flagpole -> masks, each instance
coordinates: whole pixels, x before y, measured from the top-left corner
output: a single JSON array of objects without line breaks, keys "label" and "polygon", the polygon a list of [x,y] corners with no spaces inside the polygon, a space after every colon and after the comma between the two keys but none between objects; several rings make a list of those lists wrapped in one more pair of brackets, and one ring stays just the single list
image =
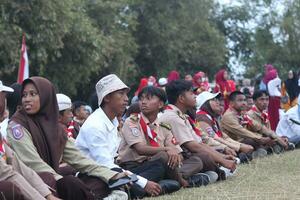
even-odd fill
[{"label": "flagpole", "polygon": [[18,73],[18,77],[17,82],[21,84],[25,79],[29,78],[29,67],[27,51],[26,44],[26,38],[25,33],[23,33],[22,38],[22,42],[21,53],[19,67]]}]

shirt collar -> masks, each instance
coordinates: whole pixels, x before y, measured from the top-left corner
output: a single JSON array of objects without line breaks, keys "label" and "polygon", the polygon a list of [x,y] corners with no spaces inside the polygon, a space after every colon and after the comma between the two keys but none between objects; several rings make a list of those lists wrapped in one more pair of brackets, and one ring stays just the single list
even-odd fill
[{"label": "shirt collar", "polygon": [[141,112],[140,114],[143,118],[146,124],[149,125],[153,125],[158,126],[159,122],[158,124],[158,119],[157,117],[153,123],[150,123],[147,117]]},{"label": "shirt collar", "polygon": [[98,108],[99,114],[101,116],[101,120],[104,125],[105,123],[105,127],[106,126],[108,131],[113,131],[113,129],[117,128],[119,124],[119,123],[116,117],[111,121],[107,116],[104,111],[103,111],[101,107]]}]

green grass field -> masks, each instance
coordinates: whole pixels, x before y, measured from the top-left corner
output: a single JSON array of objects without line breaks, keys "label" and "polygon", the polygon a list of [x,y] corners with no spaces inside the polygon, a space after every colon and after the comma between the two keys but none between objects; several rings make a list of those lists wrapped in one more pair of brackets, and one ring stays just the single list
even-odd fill
[{"label": "green grass field", "polygon": [[203,200],[259,200],[280,200],[284,199],[289,200],[300,199],[300,150],[294,150],[296,151],[289,152],[279,155],[274,155],[253,161],[249,164],[242,165],[238,166],[236,174],[225,181],[203,187],[188,189],[182,189],[175,193],[154,198],[149,198],[147,199],[164,200],[170,199],[187,200],[192,200],[196,199]]}]

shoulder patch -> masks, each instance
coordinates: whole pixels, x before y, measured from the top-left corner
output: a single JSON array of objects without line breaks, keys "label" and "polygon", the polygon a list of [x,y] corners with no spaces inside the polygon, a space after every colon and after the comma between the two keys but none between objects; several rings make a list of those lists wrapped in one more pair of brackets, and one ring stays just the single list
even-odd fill
[{"label": "shoulder patch", "polygon": [[137,137],[141,136],[140,135],[138,128],[131,128],[132,134],[133,136]]},{"label": "shoulder patch", "polygon": [[159,125],[162,127],[166,128],[167,130],[171,130],[171,125],[163,122],[162,121]]},{"label": "shoulder patch", "polygon": [[11,127],[12,131],[12,136],[13,134],[14,139],[19,140],[24,136],[24,135],[21,125],[17,124],[18,125],[15,125]]}]

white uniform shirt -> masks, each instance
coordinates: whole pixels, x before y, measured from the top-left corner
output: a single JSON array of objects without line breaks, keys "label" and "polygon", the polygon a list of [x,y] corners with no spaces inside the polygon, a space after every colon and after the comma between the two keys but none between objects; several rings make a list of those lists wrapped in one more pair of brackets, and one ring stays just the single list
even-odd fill
[{"label": "white uniform shirt", "polygon": [[[119,124],[117,118],[116,118],[111,121],[104,112],[101,108],[98,108],[88,117],[80,129],[79,134],[76,139],[75,144],[78,149],[86,155],[95,161],[99,164],[103,165],[109,168],[121,168],[114,163],[114,158],[118,156],[117,152],[122,138],[119,137],[117,128]],[[137,184],[144,188],[147,183],[147,179],[142,177],[138,176]]]},{"label": "white uniform shirt", "polygon": [[80,129],[79,135],[77,137],[75,143],[77,147],[86,155],[100,164],[105,166],[109,168],[116,168],[114,167],[120,168],[114,162],[114,158],[118,155],[117,151],[119,147],[121,139],[118,135],[117,126],[118,128],[118,121],[116,117],[112,122],[100,107],[95,112],[90,115]]},{"label": "white uniform shirt", "polygon": [[294,136],[300,135],[300,125],[297,124],[291,121],[290,119],[300,122],[300,119],[298,111],[298,104],[287,111],[282,117],[279,122],[277,127],[276,132],[279,136],[285,136],[289,138],[293,137]]},{"label": "white uniform shirt", "polygon": [[277,77],[277,78],[274,79],[268,82],[267,86],[268,88],[268,92],[270,96],[274,96],[279,97],[281,96],[281,79]]}]

